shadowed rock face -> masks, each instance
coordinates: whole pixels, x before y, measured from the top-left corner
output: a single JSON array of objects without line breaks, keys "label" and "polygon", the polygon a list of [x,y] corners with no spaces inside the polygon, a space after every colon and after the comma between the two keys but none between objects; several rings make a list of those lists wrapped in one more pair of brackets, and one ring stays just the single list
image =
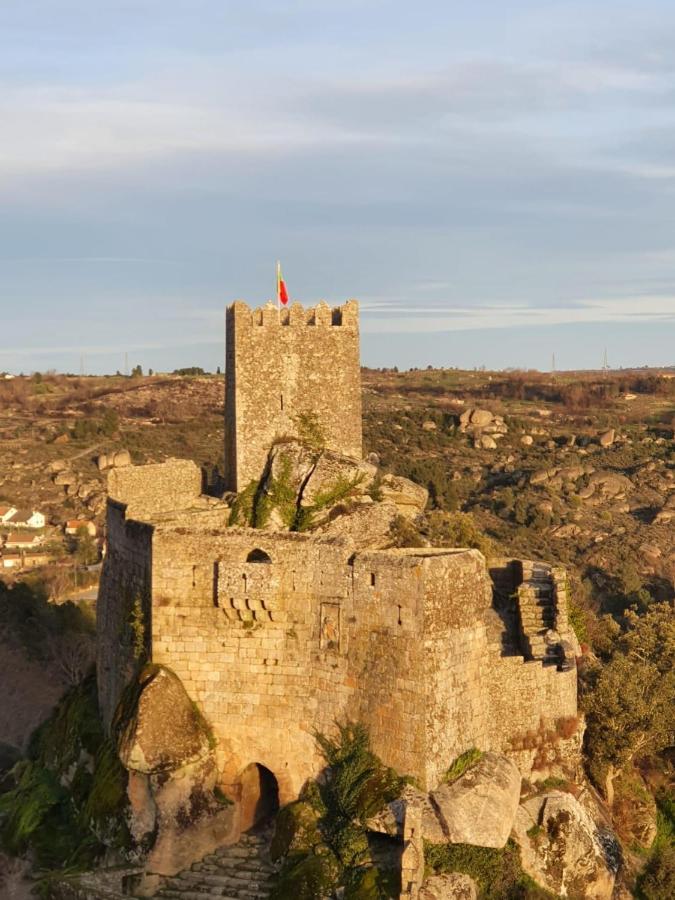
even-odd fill
[{"label": "shadowed rock face", "polygon": [[500,848],[506,845],[517,812],[520,794],[521,776],[515,764],[505,757],[492,753],[485,753],[476,764],[452,784],[444,784],[431,793],[430,797],[441,829],[434,829],[427,839],[437,841],[442,833],[445,842],[471,844],[478,846]]}]

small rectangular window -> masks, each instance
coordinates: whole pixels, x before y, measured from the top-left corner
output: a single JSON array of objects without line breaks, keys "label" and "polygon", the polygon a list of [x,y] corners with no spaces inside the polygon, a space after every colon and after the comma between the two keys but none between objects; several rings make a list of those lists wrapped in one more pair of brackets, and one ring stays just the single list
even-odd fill
[{"label": "small rectangular window", "polygon": [[371,586],[375,586],[376,582],[376,577],[375,573],[371,573],[370,578],[370,582]]}]

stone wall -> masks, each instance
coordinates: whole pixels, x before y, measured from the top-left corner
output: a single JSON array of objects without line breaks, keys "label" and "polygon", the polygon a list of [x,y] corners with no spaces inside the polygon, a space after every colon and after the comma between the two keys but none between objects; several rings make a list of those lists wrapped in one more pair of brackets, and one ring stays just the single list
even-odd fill
[{"label": "stone wall", "polygon": [[105,726],[109,728],[123,689],[135,673],[137,665],[149,651],[149,630],[141,624],[150,620],[153,529],[150,525],[126,518],[126,506],[109,499],[107,510],[107,553],[103,564],[97,604],[97,672],[99,703]]},{"label": "stone wall", "polygon": [[170,459],[162,463],[111,469],[108,475],[107,491],[108,497],[126,506],[129,518],[144,518],[168,511],[185,509],[201,503],[202,478],[201,471],[192,460]]},{"label": "stone wall", "polygon": [[[222,785],[236,786],[243,770],[253,762],[266,767],[278,778],[282,803],[296,797],[306,778],[316,775],[321,763],[314,738],[315,731],[331,732],[337,719],[359,720],[369,728],[375,751],[400,772],[416,776],[424,786],[434,786],[455,757],[470,747],[510,752],[520,733],[539,728],[541,721],[576,714],[576,674],[515,657],[504,657],[487,632],[492,586],[483,557],[475,550],[422,549],[357,552],[349,539],[213,527],[212,515],[196,511],[170,517],[151,526],[124,521],[123,507],[112,502],[109,521],[112,548],[106,563],[101,605],[101,665],[107,665],[102,701],[109,721],[111,707],[133,660],[117,636],[124,631],[123,613],[115,614],[115,603],[128,610],[119,599],[144,589],[150,576],[147,630],[150,659],[173,668],[214,729]],[[111,678],[111,660],[119,662]]]},{"label": "stone wall", "polygon": [[309,414],[316,416],[328,448],[359,459],[362,455],[362,439],[358,307],[355,300],[333,309],[324,304],[305,310],[299,303],[280,311],[272,304],[252,311],[245,303],[237,302],[228,308],[226,318],[226,399],[225,480],[228,490],[239,491],[261,476],[270,446],[281,436],[303,437],[299,417]]}]

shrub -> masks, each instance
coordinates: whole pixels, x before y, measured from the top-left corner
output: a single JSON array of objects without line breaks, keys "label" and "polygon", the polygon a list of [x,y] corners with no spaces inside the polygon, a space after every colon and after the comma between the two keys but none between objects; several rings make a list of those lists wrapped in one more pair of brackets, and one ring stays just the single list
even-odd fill
[{"label": "shrub", "polygon": [[476,748],[471,748],[463,753],[453,762],[444,775],[443,780],[447,783],[452,783],[459,778],[479,761],[484,754]]},{"label": "shrub", "polygon": [[400,794],[405,781],[384,765],[371,750],[368,732],[362,725],[349,722],[339,726],[336,739],[317,733],[316,738],[328,767],[321,779],[306,786],[299,802],[284,808],[279,814],[273,844],[274,858],[286,855],[271,897],[275,900],[294,900],[298,897],[328,896],[339,887],[344,888],[344,898],[379,900],[397,896],[396,874],[374,865],[368,839],[366,822]]}]

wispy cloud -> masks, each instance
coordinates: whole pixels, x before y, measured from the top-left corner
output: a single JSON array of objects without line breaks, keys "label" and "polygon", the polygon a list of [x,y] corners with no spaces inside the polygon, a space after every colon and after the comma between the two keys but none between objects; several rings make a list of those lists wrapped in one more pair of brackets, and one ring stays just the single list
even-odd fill
[{"label": "wispy cloud", "polygon": [[434,307],[427,307],[415,305],[387,305],[386,300],[365,300],[362,305],[365,316],[363,329],[365,333],[425,333],[441,331],[454,331],[496,328],[502,329],[560,325],[606,323],[611,324],[641,321],[648,322],[661,322],[675,326],[675,294],[668,297],[645,296],[582,300],[574,304],[542,307],[518,305],[481,305],[443,309],[441,305]]}]

